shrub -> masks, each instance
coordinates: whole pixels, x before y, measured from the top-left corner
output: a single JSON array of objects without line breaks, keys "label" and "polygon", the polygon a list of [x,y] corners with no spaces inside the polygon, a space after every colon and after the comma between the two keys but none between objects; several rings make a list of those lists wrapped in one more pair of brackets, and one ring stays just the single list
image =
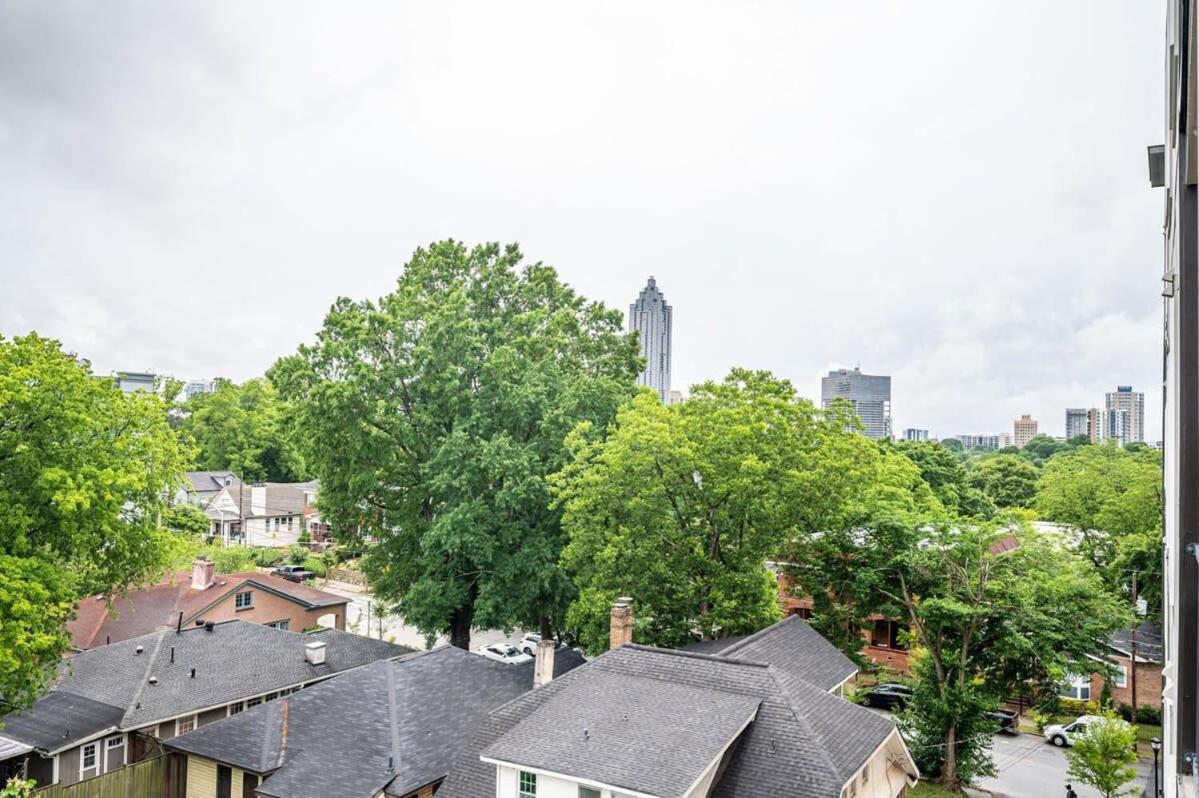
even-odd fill
[{"label": "shrub", "polygon": [[1135,723],[1149,725],[1161,725],[1162,719],[1162,711],[1155,707],[1147,705],[1142,705],[1137,708]]},{"label": "shrub", "polygon": [[293,546],[289,551],[287,557],[289,564],[302,565],[309,556],[309,552],[305,547],[299,546]]},{"label": "shrub", "polygon": [[282,561],[287,553],[285,550],[277,548],[264,548],[253,549],[253,557],[256,564],[260,567],[272,567]]},{"label": "shrub", "polygon": [[215,564],[216,573],[224,574],[255,570],[255,560],[252,550],[242,547],[213,547],[208,554]]},{"label": "shrub", "polygon": [[308,557],[301,563],[305,569],[311,571],[318,577],[324,578],[327,573],[327,568],[323,560],[317,557]]},{"label": "shrub", "polygon": [[1079,699],[1067,698],[1060,699],[1060,708],[1063,713],[1076,715],[1091,714],[1098,714],[1098,704],[1094,701],[1084,701]]},{"label": "shrub", "polygon": [[1039,732],[1043,732],[1045,727],[1050,723],[1052,719],[1051,716],[1037,712],[1033,712],[1032,719],[1038,731]]}]

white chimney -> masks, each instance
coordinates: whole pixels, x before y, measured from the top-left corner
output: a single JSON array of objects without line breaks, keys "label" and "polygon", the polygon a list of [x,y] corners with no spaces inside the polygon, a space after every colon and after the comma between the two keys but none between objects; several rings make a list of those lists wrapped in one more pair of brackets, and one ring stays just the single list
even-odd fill
[{"label": "white chimney", "polygon": [[312,665],[321,665],[325,663],[326,655],[326,646],[325,642],[317,641],[306,643],[305,650],[305,658],[308,663]]},{"label": "white chimney", "polygon": [[251,486],[251,508],[250,506],[251,515],[260,516],[266,514],[266,488],[265,484]]},{"label": "white chimney", "polygon": [[539,641],[535,651],[534,680],[534,688],[546,685],[553,679],[555,650],[556,645],[554,640],[544,638]]},{"label": "white chimney", "polygon": [[213,584],[214,580],[214,562],[206,560],[195,560],[193,564],[191,587],[196,590],[205,590]]}]

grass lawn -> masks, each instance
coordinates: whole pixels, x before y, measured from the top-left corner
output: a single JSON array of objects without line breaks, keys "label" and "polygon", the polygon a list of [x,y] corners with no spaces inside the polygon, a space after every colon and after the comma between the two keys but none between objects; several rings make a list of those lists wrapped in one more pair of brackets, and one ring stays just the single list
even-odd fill
[{"label": "grass lawn", "polygon": [[952,792],[941,786],[933,783],[921,780],[913,789],[908,791],[907,795],[911,798],[956,798],[961,794]]}]

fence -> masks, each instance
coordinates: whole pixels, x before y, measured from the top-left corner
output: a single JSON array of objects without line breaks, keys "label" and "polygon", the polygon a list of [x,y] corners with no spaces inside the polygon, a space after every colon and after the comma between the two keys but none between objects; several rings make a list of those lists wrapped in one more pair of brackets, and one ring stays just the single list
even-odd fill
[{"label": "fence", "polygon": [[356,585],[367,586],[367,580],[364,574],[358,571],[336,567],[327,568],[327,578],[334,580]]},{"label": "fence", "polygon": [[167,754],[140,762],[70,785],[55,784],[34,792],[36,798],[183,798],[185,791],[185,759],[177,754]]}]

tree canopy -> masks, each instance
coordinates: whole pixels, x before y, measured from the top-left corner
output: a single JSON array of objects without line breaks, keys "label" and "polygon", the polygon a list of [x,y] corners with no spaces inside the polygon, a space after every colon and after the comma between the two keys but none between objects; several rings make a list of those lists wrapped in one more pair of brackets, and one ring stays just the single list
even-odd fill
[{"label": "tree canopy", "polygon": [[995,504],[978,488],[971,484],[967,471],[955,453],[938,442],[897,441],[891,446],[918,466],[922,477],[946,509],[959,516],[988,518],[995,513]]},{"label": "tree canopy", "polygon": [[69,641],[64,627],[76,600],[89,595],[118,593],[129,585],[154,576],[167,564],[171,548],[169,534],[158,528],[165,497],[180,483],[186,457],[168,423],[165,403],[153,393],[123,394],[111,380],[96,378],[52,341],[33,334],[10,340],[0,339],[0,619],[0,695],[7,710],[27,705],[45,687]]},{"label": "tree canopy", "polygon": [[1068,775],[1072,778],[1092,786],[1105,798],[1140,794],[1140,790],[1131,784],[1137,777],[1135,744],[1137,739],[1136,727],[1122,720],[1109,710],[1101,719],[1090,722],[1086,734],[1077,739],[1066,753]]},{"label": "tree canopy", "polygon": [[1031,507],[1035,498],[1039,473],[1035,467],[1020,457],[1007,454],[998,454],[981,459],[969,474],[970,484],[982,492],[996,507],[1004,509],[1019,507],[1024,508]]},{"label": "tree canopy", "polygon": [[204,470],[230,470],[248,482],[291,482],[304,480],[307,476],[305,467],[293,442],[290,412],[269,380],[260,378],[247,381],[239,385],[226,380],[219,380],[213,392],[194,395],[182,405],[182,418],[178,425],[179,434],[196,447],[195,467]]},{"label": "tree canopy", "polygon": [[598,433],[610,425],[619,404],[631,396],[641,361],[636,337],[623,332],[622,314],[585,299],[560,281],[554,269],[539,263],[525,265],[517,246],[468,246],[449,240],[415,251],[392,293],[376,301],[337,299],[314,343],[279,361],[269,375],[295,409],[304,458],[321,482],[321,513],[342,530],[359,530],[379,540],[365,559],[375,595],[428,635],[448,632],[454,645],[468,647],[471,627],[539,627],[546,633],[563,619],[573,589],[558,564],[563,541],[559,512],[551,507],[547,477],[567,464],[565,437],[582,421]]}]

